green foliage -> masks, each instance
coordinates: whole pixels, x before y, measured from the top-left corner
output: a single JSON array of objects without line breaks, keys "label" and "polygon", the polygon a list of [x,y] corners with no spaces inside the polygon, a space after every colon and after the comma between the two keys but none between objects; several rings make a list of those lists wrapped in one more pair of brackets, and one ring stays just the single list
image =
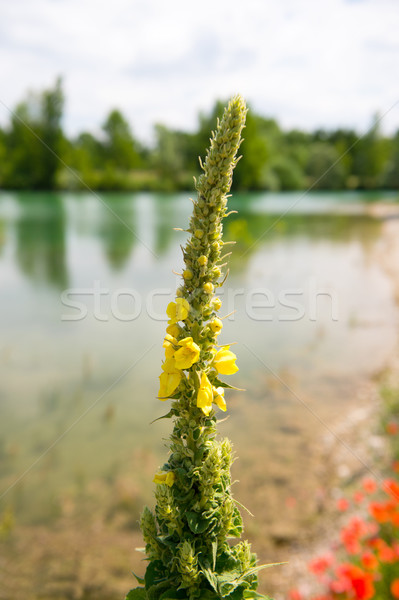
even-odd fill
[{"label": "green foliage", "polygon": [[[114,109],[106,116],[99,136],[89,132],[83,132],[71,141],[67,139],[61,128],[64,99],[61,82],[57,80],[53,88],[39,93],[30,93],[15,109],[9,126],[0,131],[0,187],[11,189],[81,189],[86,187],[103,190],[149,190],[172,191],[192,188],[192,175],[199,175],[198,157],[208,143],[210,131],[223,113],[224,102],[218,100],[208,113],[199,114],[197,130],[189,132],[172,129],[163,124],[157,124],[154,129],[155,145],[146,147],[136,139],[126,118],[119,109]],[[375,116],[371,129],[363,136],[350,129],[320,130],[310,133],[297,130],[283,131],[274,119],[267,118],[249,109],[242,151],[246,158],[237,165],[233,188],[243,190],[299,190],[312,186],[318,189],[399,189],[399,131],[391,139],[382,135],[379,128],[379,117]]]},{"label": "green foliage", "polygon": [[3,187],[18,189],[55,189],[57,173],[60,166],[59,156],[62,152],[61,150],[63,137],[61,126],[61,122],[64,100],[61,81],[59,78],[53,89],[46,90],[39,94],[30,93],[26,100],[18,105],[12,116],[10,128],[5,132],[6,159],[2,175],[2,183]]}]

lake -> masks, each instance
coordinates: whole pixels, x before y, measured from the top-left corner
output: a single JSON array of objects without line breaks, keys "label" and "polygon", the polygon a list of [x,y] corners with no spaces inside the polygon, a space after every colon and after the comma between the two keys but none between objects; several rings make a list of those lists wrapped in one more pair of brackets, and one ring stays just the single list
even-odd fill
[{"label": "lake", "polygon": [[[185,231],[191,210],[189,194],[141,194],[1,193],[0,198],[0,382],[0,513],[11,508],[17,526],[54,524],[86,495],[109,507],[116,490],[128,479],[133,480],[138,512],[144,501],[151,502],[153,470],[166,459],[165,439],[170,431],[170,422],[149,423],[168,411],[168,403],[157,401],[166,305],[173,299],[182,266],[180,245],[186,240]],[[382,220],[375,217],[369,207],[398,201],[396,194],[334,193],[253,194],[235,194],[229,204],[234,213],[225,221],[225,239],[238,242],[231,246],[230,272],[222,296],[222,315],[233,313],[226,319],[220,342],[234,342],[240,370],[234,384],[247,391],[227,395],[230,419],[220,427],[233,441],[245,468],[254,460],[248,441],[255,445],[258,458],[274,461],[276,473],[286,458],[276,448],[288,448],[290,465],[301,459],[297,445],[290,445],[289,436],[305,427],[309,434],[320,435],[321,421],[342,415],[351,402],[362,403],[355,390],[384,366],[397,341],[397,309],[391,280],[380,261]]]}]

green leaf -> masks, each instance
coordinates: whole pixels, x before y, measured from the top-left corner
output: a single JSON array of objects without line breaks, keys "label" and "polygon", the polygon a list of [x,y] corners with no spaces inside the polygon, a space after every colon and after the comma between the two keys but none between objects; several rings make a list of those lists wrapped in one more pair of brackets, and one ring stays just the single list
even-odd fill
[{"label": "green leaf", "polygon": [[237,507],[234,507],[234,509],[232,519],[232,525],[228,532],[228,535],[233,537],[237,537],[237,538],[241,537],[243,530],[243,525],[241,515]]},{"label": "green leaf", "polygon": [[261,594],[254,590],[244,590],[243,594],[243,598],[246,600],[271,600],[270,597]]},{"label": "green leaf", "polygon": [[219,387],[219,386],[224,388],[233,389],[239,391],[246,391],[243,389],[235,387],[220,380],[216,377],[214,379],[213,377],[212,385],[213,383],[214,387]]},{"label": "green leaf", "polygon": [[170,585],[170,581],[163,581],[151,586],[147,591],[148,600],[159,600],[162,595],[165,591],[169,589]]},{"label": "green leaf", "polygon": [[125,599],[126,600],[147,600],[147,596],[146,591],[143,587],[138,587],[131,590],[130,590]]},{"label": "green leaf", "polygon": [[234,591],[227,596],[227,600],[243,600],[243,594],[245,590],[243,587],[244,586],[238,586]]},{"label": "green leaf", "polygon": [[201,434],[201,429],[199,428],[196,429],[195,428],[192,434],[194,441],[197,441],[199,438]]},{"label": "green leaf", "polygon": [[140,585],[144,585],[145,583],[145,582],[144,578],[141,577],[137,575],[137,574],[132,571],[132,573],[136,579],[137,581]]},{"label": "green leaf", "polygon": [[203,574],[213,589],[217,594],[219,594],[217,577],[215,575],[210,568],[203,568],[202,571]]},{"label": "green leaf", "polygon": [[149,563],[147,567],[144,579],[145,581],[145,585],[147,590],[152,586],[158,583],[163,579],[162,574],[162,569],[163,565],[161,560],[154,560]]},{"label": "green leaf", "polygon": [[218,545],[217,540],[214,540],[212,543],[212,547],[213,565],[213,571],[215,571],[216,563],[217,551]]},{"label": "green leaf", "polygon": [[200,592],[199,600],[218,600],[218,595],[214,592],[208,589],[201,589]]},{"label": "green leaf", "polygon": [[175,411],[171,410],[166,414],[157,418],[150,422],[150,424],[152,424],[162,419],[165,419],[170,418],[174,416],[174,412]]},{"label": "green leaf", "polygon": [[159,598],[159,600],[186,600],[187,598],[187,594],[186,596],[185,590],[177,590],[174,588],[170,588],[163,592]]},{"label": "green leaf", "polygon": [[193,512],[187,512],[186,514],[187,522],[191,531],[195,534],[203,533],[207,529],[209,525],[209,521],[201,518],[200,514]]}]

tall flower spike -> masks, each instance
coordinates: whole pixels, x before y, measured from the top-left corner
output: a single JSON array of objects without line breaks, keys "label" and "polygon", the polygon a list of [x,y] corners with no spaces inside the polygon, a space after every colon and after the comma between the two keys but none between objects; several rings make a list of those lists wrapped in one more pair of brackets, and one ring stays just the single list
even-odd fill
[{"label": "tall flower spike", "polygon": [[183,250],[185,265],[182,284],[177,291],[176,300],[167,306],[169,320],[164,345],[166,355],[160,378],[160,400],[171,399],[172,405],[167,417],[174,417],[174,425],[170,440],[170,459],[155,476],[157,502],[154,515],[146,508],[142,520],[147,556],[149,561],[142,587],[136,588],[128,594],[127,600],[158,600],[162,598],[183,600],[232,598],[236,600],[261,597],[256,592],[258,567],[246,541],[232,546],[227,540],[242,534],[242,518],[231,493],[231,447],[227,440],[216,442],[216,410],[227,410],[223,389],[229,386],[219,379],[220,374],[229,375],[237,372],[236,357],[227,346],[219,348],[217,341],[223,325],[217,314],[222,302],[214,294],[214,290],[222,285],[223,277],[221,261],[222,241],[222,221],[226,214],[227,199],[246,114],[245,102],[238,96],[230,101],[214,134],[202,168],[203,172],[196,183],[198,193],[189,227],[190,236]]}]

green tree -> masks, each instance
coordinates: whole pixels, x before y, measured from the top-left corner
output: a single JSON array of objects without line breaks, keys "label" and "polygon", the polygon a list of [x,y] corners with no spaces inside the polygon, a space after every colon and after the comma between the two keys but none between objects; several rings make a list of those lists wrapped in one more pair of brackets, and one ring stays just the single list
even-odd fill
[{"label": "green tree", "polygon": [[308,184],[314,189],[341,189],[345,187],[346,175],[345,168],[340,159],[340,156],[335,147],[326,142],[319,141],[312,144],[310,151],[308,162],[306,166],[306,173],[309,178]]},{"label": "green tree", "polygon": [[381,185],[383,177],[389,158],[389,152],[387,143],[380,134],[379,121],[378,115],[374,115],[373,125],[366,135],[360,136],[357,141],[352,150],[353,158],[353,174],[358,180],[360,188],[369,189],[377,188]]},{"label": "green tree", "polygon": [[4,187],[20,189],[55,189],[57,180],[57,174],[61,164],[59,158],[62,151],[63,134],[61,127],[61,123],[64,101],[61,79],[57,79],[54,88],[38,93],[30,93],[25,101],[17,106],[12,116],[10,128],[6,133],[5,139],[7,150],[7,158],[3,175]]},{"label": "green tree", "polygon": [[385,188],[392,189],[399,189],[399,131],[398,129],[392,140],[390,156],[387,164],[386,169],[383,180],[383,184]]},{"label": "green tree", "polygon": [[249,110],[247,117],[246,127],[244,131],[244,139],[241,150],[245,157],[245,162],[238,163],[235,176],[235,187],[242,189],[279,189],[279,182],[272,170],[272,159],[276,157],[276,151],[278,144],[281,139],[281,132],[276,122],[272,119],[266,119]]},{"label": "green tree", "polygon": [[162,124],[155,124],[156,146],[152,156],[152,163],[155,168],[161,183],[162,189],[189,189],[192,184],[192,171],[199,171],[199,164],[197,158],[192,169],[192,155],[195,150],[195,137],[187,133],[170,129]]},{"label": "green tree", "polygon": [[127,121],[119,110],[112,110],[107,117],[102,127],[105,137],[103,148],[105,164],[114,168],[122,170],[130,170],[141,166],[141,160],[137,143],[132,134],[129,123]]}]

